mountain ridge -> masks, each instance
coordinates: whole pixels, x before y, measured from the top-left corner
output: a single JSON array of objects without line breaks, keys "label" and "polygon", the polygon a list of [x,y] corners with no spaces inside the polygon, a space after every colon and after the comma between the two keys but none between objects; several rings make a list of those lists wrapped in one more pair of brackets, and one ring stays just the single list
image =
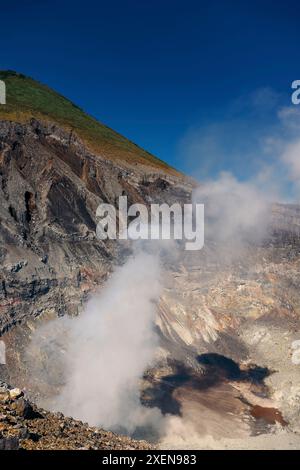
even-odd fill
[{"label": "mountain ridge", "polygon": [[75,132],[91,151],[102,154],[113,160],[118,159],[132,163],[140,163],[179,176],[184,176],[177,170],[112,129],[88,114],[70,100],[47,86],[21,73],[8,70],[0,70],[0,80],[5,81],[7,92],[7,105],[0,105],[0,119],[23,123],[27,123],[33,118],[48,122],[55,122],[66,130]]}]

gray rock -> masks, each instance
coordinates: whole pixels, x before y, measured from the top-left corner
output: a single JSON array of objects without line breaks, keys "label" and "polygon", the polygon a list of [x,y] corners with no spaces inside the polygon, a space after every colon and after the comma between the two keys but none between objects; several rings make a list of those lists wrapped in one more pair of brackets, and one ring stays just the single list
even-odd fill
[{"label": "gray rock", "polygon": [[16,400],[12,407],[12,408],[17,414],[19,416],[25,419],[32,419],[35,417],[35,413],[32,406],[29,401],[26,400],[22,398]]},{"label": "gray rock", "polygon": [[19,439],[15,437],[8,437],[6,438],[0,438],[0,450],[18,450],[19,448]]}]

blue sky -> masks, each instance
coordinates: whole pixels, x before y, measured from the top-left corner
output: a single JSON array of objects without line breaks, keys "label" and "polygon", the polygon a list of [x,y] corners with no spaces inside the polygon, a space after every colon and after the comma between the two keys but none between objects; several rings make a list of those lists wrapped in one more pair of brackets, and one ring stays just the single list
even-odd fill
[{"label": "blue sky", "polygon": [[281,108],[291,105],[291,81],[300,78],[300,30],[299,25],[300,3],[292,0],[277,2],[264,0],[258,1],[219,0],[214,2],[185,0],[117,1],[105,1],[10,0],[10,2],[1,1],[0,58],[0,69],[13,69],[29,75],[51,86],[74,101],[88,112],[148,150],[182,170],[200,177],[213,176],[223,170],[232,171],[238,178],[247,178],[256,172],[262,158],[270,158],[263,150],[265,140],[279,131],[278,113]]}]

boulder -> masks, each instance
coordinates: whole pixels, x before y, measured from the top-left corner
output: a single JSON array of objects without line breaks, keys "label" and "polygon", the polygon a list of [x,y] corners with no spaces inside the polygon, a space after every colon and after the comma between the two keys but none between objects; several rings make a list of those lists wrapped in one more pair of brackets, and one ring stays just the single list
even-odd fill
[{"label": "boulder", "polygon": [[21,398],[17,400],[16,400],[12,407],[17,414],[19,416],[25,419],[32,419],[35,417],[35,413],[32,406],[31,405],[28,401],[22,398]]},{"label": "boulder", "polygon": [[8,401],[9,399],[10,401],[10,396],[9,391],[3,390],[0,389],[0,402],[4,403]]},{"label": "boulder", "polygon": [[23,396],[23,391],[18,388],[14,388],[9,391],[10,398],[14,400],[15,399],[19,398],[19,397]]}]

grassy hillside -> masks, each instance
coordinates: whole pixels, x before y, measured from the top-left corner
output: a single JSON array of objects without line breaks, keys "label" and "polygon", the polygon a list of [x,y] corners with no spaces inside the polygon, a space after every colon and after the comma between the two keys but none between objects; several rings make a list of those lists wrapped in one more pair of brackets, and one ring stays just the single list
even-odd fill
[{"label": "grassy hillside", "polygon": [[121,135],[96,120],[84,112],[70,101],[46,86],[30,78],[12,71],[0,71],[0,80],[4,80],[6,84],[7,94],[7,105],[0,105],[0,119],[5,119],[20,122],[25,122],[33,117],[44,120],[55,122],[66,129],[73,129],[79,137],[83,139],[89,148],[93,151],[103,154],[109,158],[117,158],[124,159],[130,162],[147,163],[157,168],[171,172],[177,172],[164,162],[155,157]]}]

